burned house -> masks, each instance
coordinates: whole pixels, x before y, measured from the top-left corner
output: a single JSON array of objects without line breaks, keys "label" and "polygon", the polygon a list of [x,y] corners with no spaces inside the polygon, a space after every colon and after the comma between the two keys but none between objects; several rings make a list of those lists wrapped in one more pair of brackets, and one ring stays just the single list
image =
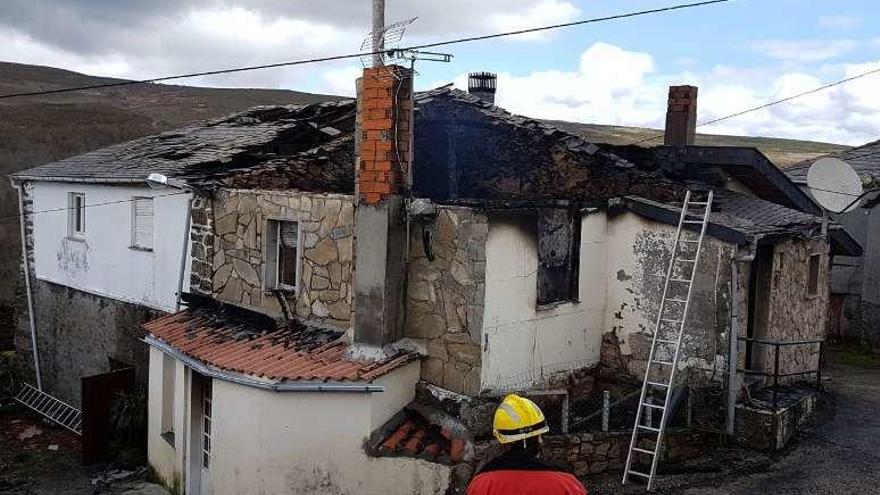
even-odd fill
[{"label": "burned house", "polygon": [[441,402],[490,397],[509,391],[569,390],[573,378],[600,369],[623,380],[639,380],[644,371],[672,239],[685,191],[715,191],[716,198],[694,287],[693,306],[680,365],[682,383],[726,382],[731,347],[737,347],[742,368],[800,370],[818,365],[816,349],[787,351],[777,368],[761,346],[737,342],[739,336],[778,341],[821,338],[825,330],[829,258],[833,252],[855,254],[859,246],[834,224],[826,237],[809,199],[755,149],[688,147],[696,104],[671,108],[670,145],[651,149],[607,146],[503,110],[484,99],[495,86],[471,94],[447,87],[414,94],[411,72],[395,66],[364,70],[356,101],[258,108],[203,126],[143,139],[129,159],[142,177],[155,171],[183,184],[192,198],[186,309],[156,318],[144,325],[149,352],[149,458],[160,477],[192,493],[208,493],[213,486],[232,492],[433,493],[458,490],[485,451],[486,415],[432,407],[426,393]]}]

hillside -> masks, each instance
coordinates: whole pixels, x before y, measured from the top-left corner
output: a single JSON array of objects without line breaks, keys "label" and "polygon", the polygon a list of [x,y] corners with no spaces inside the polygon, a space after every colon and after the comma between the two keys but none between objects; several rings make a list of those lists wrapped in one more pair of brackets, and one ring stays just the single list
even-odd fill
[{"label": "hillside", "polygon": [[[0,175],[5,176],[17,171],[112,144],[163,131],[195,122],[215,118],[257,105],[318,102],[339,97],[282,90],[248,89],[218,89],[154,84],[89,90],[77,92],[0,100]],[[55,68],[0,62],[0,94],[46,90],[100,84],[119,80],[85,75]],[[8,316],[18,275],[19,257],[19,234],[17,220],[17,199],[7,180],[0,182],[0,244],[8,254],[0,259],[0,327],[4,326],[4,314]],[[847,148],[829,144],[777,139],[700,135],[697,143],[758,147],[781,166]],[[657,130],[562,122],[552,122],[563,128],[580,134],[597,143],[627,144],[655,134]]]},{"label": "hillside", "polygon": [[[164,131],[195,122],[215,118],[257,105],[318,102],[338,97],[280,90],[244,89],[216,89],[168,85],[139,85],[126,87],[89,90],[80,92],[0,100],[0,187],[0,244],[7,255],[0,258],[0,326],[4,325],[13,297],[20,264],[18,219],[8,217],[17,215],[17,196],[5,177],[16,171],[120,142]],[[55,68],[0,62],[0,94],[37,91],[105,83],[119,80],[89,76]]]},{"label": "hillside", "polygon": [[[777,138],[696,134],[696,145],[752,147],[757,148],[779,167],[783,168],[827,154],[850,149],[849,146],[817,142]],[[619,145],[629,144],[663,134],[663,130],[645,128],[612,126],[548,120],[547,122],[570,132],[579,134],[591,141]],[[662,145],[662,137],[642,144],[643,146]]]}]

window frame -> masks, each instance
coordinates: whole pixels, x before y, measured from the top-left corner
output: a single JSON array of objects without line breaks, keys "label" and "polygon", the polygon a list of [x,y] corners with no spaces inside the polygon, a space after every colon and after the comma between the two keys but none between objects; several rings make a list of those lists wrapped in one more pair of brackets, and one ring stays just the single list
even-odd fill
[{"label": "window frame", "polygon": [[[821,253],[815,253],[808,255],[807,259],[806,288],[807,298],[814,298],[820,296],[821,262]],[[814,277],[813,265],[815,259],[815,275]]]},{"label": "window frame", "polygon": [[[85,194],[82,192],[74,192],[70,191],[68,195],[68,238],[79,240],[84,239],[86,234]],[[78,200],[79,205],[76,204]],[[79,229],[77,225],[79,223]]]},{"label": "window frame", "polygon": [[[152,252],[154,248],[155,226],[155,205],[154,198],[149,196],[132,196],[131,217],[131,231],[130,248],[136,250]],[[139,218],[137,215],[137,207],[138,201],[143,201],[147,200],[151,203],[150,210],[150,246],[140,245],[137,240],[137,219]]]},{"label": "window frame", "polygon": [[[266,218],[266,229],[264,257],[264,285],[266,291],[281,291],[298,295],[301,284],[303,250],[302,243],[302,226],[300,220],[288,218]],[[280,231],[282,223],[294,223],[297,234],[297,242],[294,279],[296,284],[292,286],[280,282],[279,277],[280,273],[281,235]]]},{"label": "window frame", "polygon": [[580,262],[581,224],[583,220],[583,213],[577,208],[548,208],[548,210],[565,210],[569,232],[567,251],[568,263],[567,285],[564,289],[565,294],[558,299],[548,300],[542,299],[541,287],[542,255],[541,245],[542,231],[541,226],[542,211],[536,211],[535,218],[535,238],[537,251],[536,256],[538,264],[536,278],[536,293],[535,302],[537,310],[548,310],[569,303],[576,304],[580,302]]}]

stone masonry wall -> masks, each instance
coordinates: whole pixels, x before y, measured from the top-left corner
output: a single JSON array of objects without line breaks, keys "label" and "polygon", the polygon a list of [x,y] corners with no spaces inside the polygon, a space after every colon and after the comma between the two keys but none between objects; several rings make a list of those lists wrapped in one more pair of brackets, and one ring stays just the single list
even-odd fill
[{"label": "stone masonry wall", "polygon": [[485,215],[468,208],[440,207],[436,220],[425,227],[433,232],[432,252],[434,259],[430,260],[424,248],[422,229],[418,224],[411,230],[407,296],[407,310],[404,333],[406,337],[416,341],[425,347],[429,357],[422,362],[422,378],[431,383],[456,392],[468,394],[479,394],[481,366],[481,336],[485,282],[485,246],[488,233],[488,221]]},{"label": "stone masonry wall", "polygon": [[[212,207],[213,236],[203,238],[213,244],[213,256],[208,246],[193,245],[194,274],[200,271],[198,263],[203,261],[213,269],[210,293],[202,280],[199,285],[200,292],[211,294],[219,300],[257,310],[278,317],[283,316],[282,308],[275,294],[267,290],[264,281],[266,270],[265,230],[268,220],[289,220],[299,222],[301,268],[298,294],[288,296],[289,305],[298,317],[346,329],[352,324],[352,293],[354,210],[353,198],[349,195],[224,189],[215,194]],[[199,228],[194,221],[194,237]]]},{"label": "stone masonry wall", "polygon": [[[626,432],[599,432],[546,436],[542,455],[543,459],[567,469],[579,477],[623,470],[632,432]],[[696,458],[710,450],[713,445],[711,434],[687,431],[667,430],[661,453],[660,463],[678,462]]]},{"label": "stone masonry wall", "polygon": [[[829,244],[822,240],[788,240],[775,244],[769,311],[768,340],[781,342],[824,339],[826,334],[829,302]],[[780,348],[780,373],[791,373],[814,369],[818,366],[819,352],[818,344],[808,346],[789,346]],[[818,293],[814,295],[808,295],[809,257],[814,254],[820,254]],[[765,366],[773,367],[772,348],[767,348]],[[794,377],[798,380],[810,377]]]}]

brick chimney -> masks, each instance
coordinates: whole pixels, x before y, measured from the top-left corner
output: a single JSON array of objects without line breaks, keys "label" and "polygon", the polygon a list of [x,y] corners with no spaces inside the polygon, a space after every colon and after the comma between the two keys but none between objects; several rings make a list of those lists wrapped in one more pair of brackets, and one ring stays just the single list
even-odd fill
[{"label": "brick chimney", "polygon": [[495,104],[495,95],[497,88],[497,75],[489,72],[474,72],[469,74],[468,83],[468,92],[491,104]]},{"label": "brick chimney", "polygon": [[668,107],[666,116],[665,135],[664,144],[670,146],[685,146],[694,144],[696,129],[697,107],[697,100],[698,88],[694,86],[682,85],[684,86],[669,86]]},{"label": "brick chimney", "polygon": [[406,231],[403,195],[410,188],[413,138],[412,126],[413,100],[412,70],[393,65],[365,69],[357,84],[356,153],[356,246],[354,292],[355,319],[354,324],[354,343],[362,347],[379,348],[401,339],[404,311],[405,261]]}]

